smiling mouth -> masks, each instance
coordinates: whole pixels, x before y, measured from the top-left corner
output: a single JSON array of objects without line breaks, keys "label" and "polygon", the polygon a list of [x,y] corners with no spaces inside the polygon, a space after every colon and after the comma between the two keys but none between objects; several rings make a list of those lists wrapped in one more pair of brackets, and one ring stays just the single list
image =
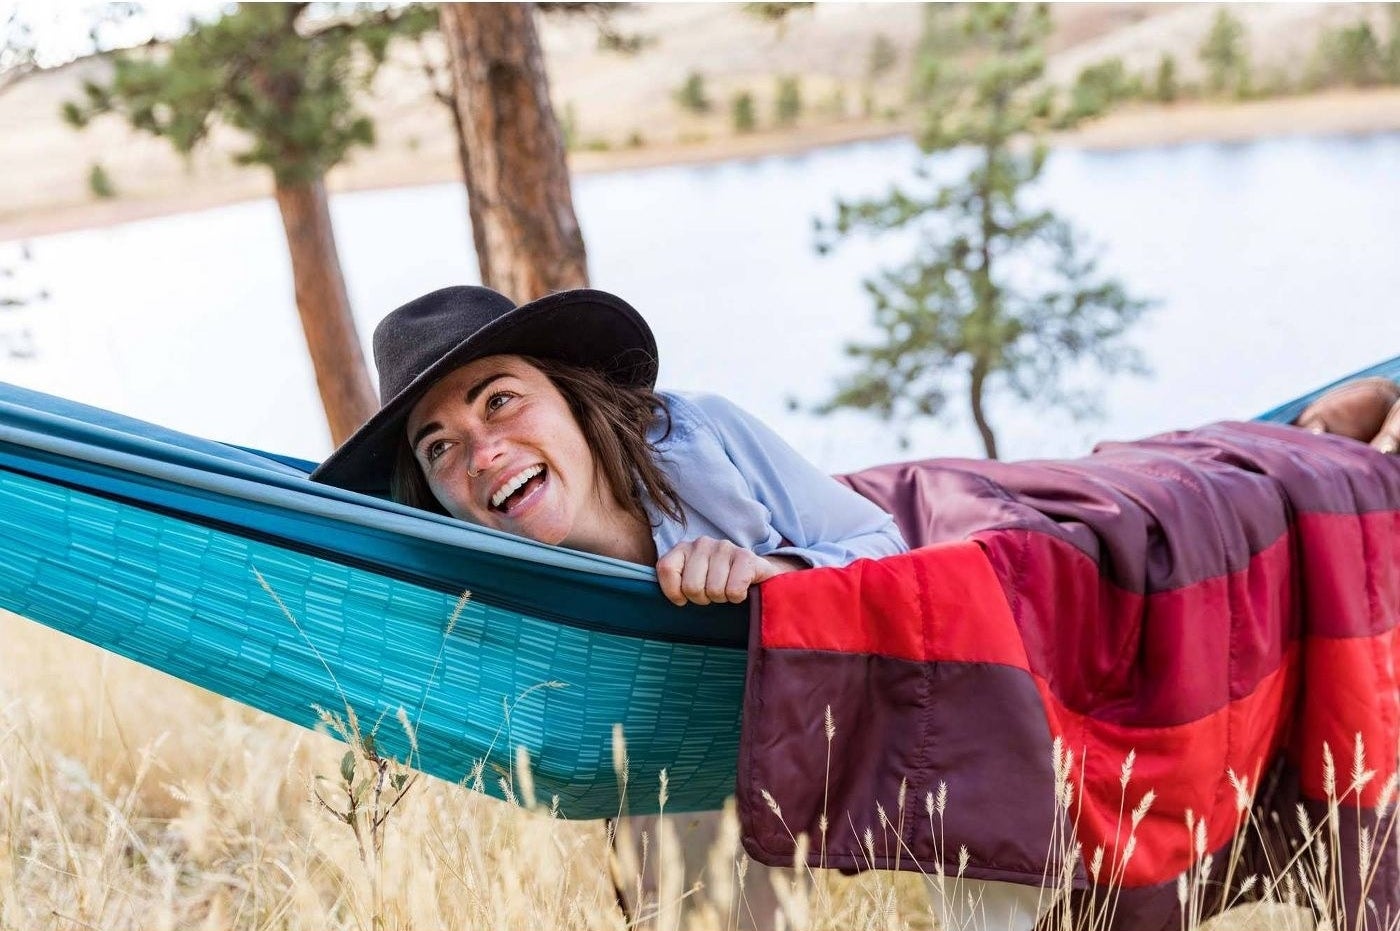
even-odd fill
[{"label": "smiling mouth", "polygon": [[498,490],[490,503],[491,510],[509,515],[512,510],[531,495],[547,481],[548,474],[547,469],[543,464],[537,464],[521,471]]}]

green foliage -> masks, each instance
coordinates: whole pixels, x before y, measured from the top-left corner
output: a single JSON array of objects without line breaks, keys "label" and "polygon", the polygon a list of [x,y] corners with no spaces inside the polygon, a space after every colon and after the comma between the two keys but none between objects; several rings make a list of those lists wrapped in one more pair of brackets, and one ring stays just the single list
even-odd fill
[{"label": "green foliage", "polygon": [[[1050,25],[1044,6],[1002,3],[967,5],[955,30],[921,43],[918,91],[923,102],[918,142],[927,160],[917,185],[864,201],[838,202],[834,222],[821,225],[821,251],[849,234],[917,231],[913,255],[866,281],[878,336],[846,347],[857,368],[818,409],[859,408],[896,422],[942,414],[955,389],[964,388],[989,457],[996,455],[995,435],[984,405],[987,395],[1000,391],[1080,416],[1094,411],[1096,395],[1067,386],[1066,371],[1089,363],[1109,372],[1142,369],[1139,356],[1122,338],[1148,305],[1129,297],[1117,282],[1100,277],[1068,224],[1052,213],[1025,205],[1025,189],[1040,176],[1048,153],[1040,138],[1053,121],[1051,89],[1045,87],[1043,43]],[[964,177],[934,181],[933,157],[956,149],[968,152],[973,160]],[[948,29],[943,16],[930,18],[932,28]],[[946,40],[958,36],[956,49]]]},{"label": "green foliage", "polygon": [[1152,89],[1152,96],[1157,102],[1170,103],[1178,99],[1181,93],[1178,81],[1176,60],[1172,55],[1164,53],[1160,56],[1155,73]]},{"label": "green foliage", "polygon": [[1225,8],[1220,8],[1217,12],[1210,31],[1197,52],[1207,71],[1207,92],[1213,95],[1241,98],[1249,94],[1249,64],[1243,24]]},{"label": "green foliage", "polygon": [[1343,85],[1355,87],[1375,86],[1387,78],[1387,63],[1380,44],[1368,23],[1361,21],[1351,26],[1326,30],[1319,36],[1308,83],[1316,88]]},{"label": "green foliage", "polygon": [[1140,81],[1129,76],[1121,59],[1116,57],[1081,69],[1070,91],[1070,101],[1068,107],[1057,119],[1057,126],[1063,128],[1073,126],[1081,121],[1102,115],[1119,103],[1137,96],[1141,93]]},{"label": "green foliage", "polygon": [[703,73],[696,71],[691,71],[681,86],[675,91],[674,96],[677,103],[682,109],[695,114],[704,114],[710,112],[712,108],[712,102],[706,93]]},{"label": "green foliage", "polygon": [[776,78],[775,109],[775,121],[777,125],[786,127],[795,124],[801,114],[803,107],[800,80],[797,76],[786,75]]},{"label": "green foliage", "polygon": [[757,127],[757,119],[755,101],[751,91],[742,91],[734,96],[731,103],[731,117],[734,130],[740,134],[754,132]]},{"label": "green foliage", "polygon": [[877,81],[894,68],[898,61],[898,52],[893,42],[884,33],[877,33],[872,39],[867,61],[867,77],[872,81]]},{"label": "green foliage", "polygon": [[139,52],[118,55],[110,82],[85,82],[82,100],[64,103],[63,117],[78,128],[99,114],[118,113],[135,129],[166,139],[179,153],[189,154],[204,142],[218,122],[242,131],[249,142],[234,158],[240,163],[266,165],[282,183],[295,183],[317,178],[344,159],[354,147],[373,144],[372,122],[358,110],[353,96],[366,87],[386,55],[389,42],[406,24],[428,29],[428,21],[410,7],[403,11],[377,11],[364,18],[325,25],[304,23],[305,3],[244,4],[213,22],[196,24],[188,34],[172,43],[164,57]]},{"label": "green foliage", "polygon": [[88,175],[88,186],[90,191],[97,199],[110,199],[116,197],[117,191],[113,182],[106,170],[100,162],[93,162]]},{"label": "green foliage", "polygon": [[1388,21],[1388,39],[1384,56],[1385,75],[1387,83],[1394,84],[1400,84],[1400,3],[1387,3]]},{"label": "green foliage", "polygon": [[798,11],[810,12],[813,6],[813,2],[748,2],[743,4],[744,12],[752,16],[775,25],[780,29],[784,26],[792,13]]}]

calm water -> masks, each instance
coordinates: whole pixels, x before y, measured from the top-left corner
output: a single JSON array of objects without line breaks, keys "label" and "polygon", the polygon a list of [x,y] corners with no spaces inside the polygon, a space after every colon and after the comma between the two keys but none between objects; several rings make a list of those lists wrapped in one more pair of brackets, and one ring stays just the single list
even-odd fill
[{"label": "calm water", "polygon": [[[1079,454],[1096,438],[1125,438],[1229,416],[1246,416],[1400,349],[1400,134],[1353,138],[1295,139],[1111,153],[1060,152],[1053,157],[1038,196],[1071,219],[1100,246],[1101,267],[1159,306],[1134,335],[1155,374],[1106,382],[1104,419],[1079,425],[1054,412],[995,402],[992,411],[1007,456]],[[649,170],[579,178],[575,188],[595,285],[624,295],[643,311],[658,333],[664,386],[721,392],[766,418],[818,463],[833,470],[910,456],[976,454],[979,449],[960,402],[951,421],[918,427],[906,453],[889,429],[859,414],[820,419],[788,411],[787,399],[819,400],[843,369],[842,343],[867,331],[869,312],[860,277],[904,257],[910,240],[852,241],[825,258],[813,252],[812,218],[829,214],[833,199],[877,192],[910,175],[917,153],[907,141],[886,141],[742,163]],[[36,358],[0,361],[0,378],[212,437],[316,459],[330,446],[291,298],[290,271],[275,206],[266,202],[36,239],[29,276],[52,292],[51,302],[9,315],[1,324],[31,329]],[[452,185],[341,195],[333,205],[343,263],[363,334],[389,309],[426,289],[476,280],[462,191]]]}]

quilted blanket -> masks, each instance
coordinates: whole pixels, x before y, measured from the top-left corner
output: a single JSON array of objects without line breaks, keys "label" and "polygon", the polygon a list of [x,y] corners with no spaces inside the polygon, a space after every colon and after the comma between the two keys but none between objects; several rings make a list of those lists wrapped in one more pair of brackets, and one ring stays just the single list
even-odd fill
[{"label": "quilted blanket", "polygon": [[801,834],[812,866],[938,870],[984,879],[1037,883],[1063,869],[1057,851],[1081,845],[1073,882],[1082,897],[1115,888],[1117,928],[1167,928],[1179,924],[1178,876],[1191,869],[1198,910],[1207,915],[1230,900],[1249,873],[1276,874],[1332,805],[1335,829],[1324,827],[1331,893],[1355,917],[1364,891],[1368,923],[1400,915],[1400,871],[1391,824],[1399,731],[1395,628],[1400,617],[1400,460],[1346,439],[1258,423],[1223,423],[1137,442],[1102,445],[1082,461],[1008,463],[940,459],[886,466],[845,477],[850,485],[894,514],[913,550],[902,556],[777,577],[755,599],[737,798],[746,850],[761,863],[791,866]]}]

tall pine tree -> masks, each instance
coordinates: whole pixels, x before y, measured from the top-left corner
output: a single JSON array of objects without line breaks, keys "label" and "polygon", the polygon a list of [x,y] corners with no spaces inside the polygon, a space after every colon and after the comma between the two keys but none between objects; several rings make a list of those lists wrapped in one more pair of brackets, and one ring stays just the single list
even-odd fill
[{"label": "tall pine tree", "polygon": [[264,166],[270,171],[290,253],[298,310],[333,441],[339,444],[378,408],[351,313],[328,208],[324,176],[356,147],[373,143],[372,123],[357,108],[354,95],[365,87],[382,61],[394,27],[392,10],[331,22],[307,22],[307,3],[241,4],[215,21],[198,24],[161,54],[129,53],[117,56],[110,81],[85,84],[83,101],[65,103],[64,116],[79,128],[100,114],[119,113],[136,129],[166,139],[179,153],[189,154],[206,142],[215,124],[230,126],[246,135],[247,145],[233,157],[240,163]]},{"label": "tall pine tree", "polygon": [[[1041,135],[1054,121],[1054,91],[1042,81],[1049,16],[1043,5],[972,4],[958,11],[962,22],[949,23],[949,10],[933,5],[920,51],[918,97],[923,107],[919,144],[925,157],[918,188],[895,188],[885,197],[837,205],[834,236],[911,229],[920,231],[915,255],[864,283],[874,305],[877,339],[846,347],[861,368],[842,380],[822,410],[848,407],[875,411],[888,421],[940,414],[955,390],[964,390],[987,456],[997,458],[996,435],[987,410],[988,396],[1002,389],[1026,401],[1065,408],[1077,416],[1092,410],[1095,395],[1067,387],[1063,376],[1070,366],[1087,361],[1109,372],[1142,367],[1138,355],[1122,338],[1148,305],[1130,298],[1116,281],[1096,277],[1096,261],[1084,255],[1070,226],[1050,211],[1027,208],[1024,190],[1041,176],[1048,152]],[[967,152],[973,163],[963,178],[947,183],[936,181],[935,157],[955,149]]]}]

